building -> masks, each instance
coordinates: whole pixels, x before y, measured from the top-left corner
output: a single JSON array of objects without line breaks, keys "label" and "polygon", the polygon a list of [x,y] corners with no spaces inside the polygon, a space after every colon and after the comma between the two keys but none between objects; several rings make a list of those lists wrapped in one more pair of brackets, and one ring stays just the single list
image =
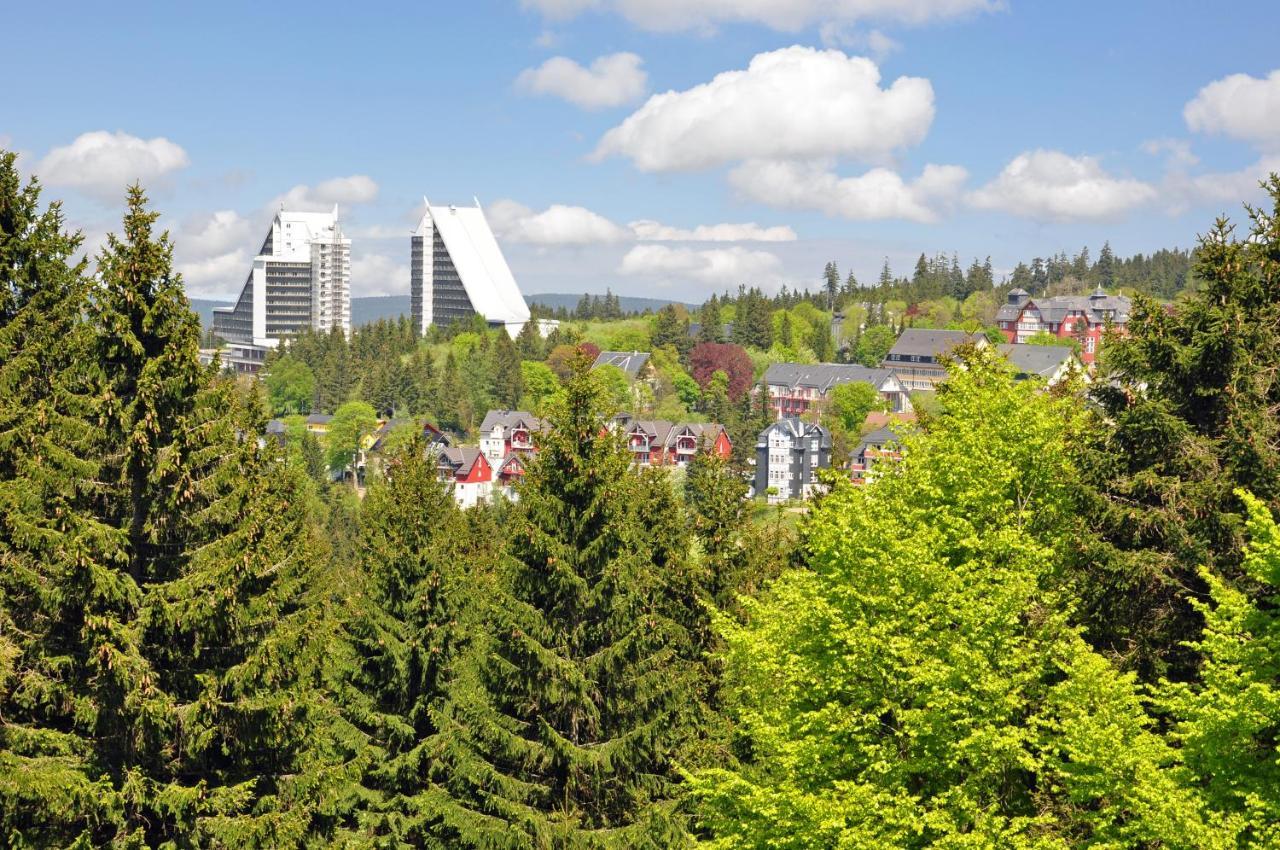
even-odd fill
[{"label": "building", "polygon": [[1132,306],[1130,298],[1118,295],[1109,295],[1100,287],[1089,295],[1034,298],[1021,288],[1010,291],[1006,302],[997,313],[996,322],[1009,343],[1025,343],[1030,337],[1043,332],[1064,340],[1073,340],[1079,343],[1083,362],[1090,365],[1094,362],[1107,325],[1122,332],[1127,326]]},{"label": "building", "polygon": [[1001,344],[998,349],[1014,369],[1018,379],[1038,378],[1053,386],[1067,376],[1073,368],[1081,365],[1072,348],[1068,346],[1021,344]]},{"label": "building", "polygon": [[469,508],[488,500],[492,491],[493,467],[479,448],[470,446],[442,447],[436,453],[440,480],[447,483],[457,504],[463,508]]},{"label": "building", "polygon": [[898,461],[903,456],[900,435],[893,429],[887,426],[875,429],[863,436],[857,447],[851,452],[849,468],[854,484],[866,484],[875,478],[874,465],[884,461]]},{"label": "building", "polygon": [[943,361],[956,347],[966,344],[973,344],[980,348],[988,345],[985,336],[957,330],[940,330],[907,328],[900,336],[882,363],[882,368],[892,370],[899,378],[907,391],[931,391],[948,375]]},{"label": "building", "polygon": [[544,430],[545,426],[542,420],[525,411],[497,410],[489,410],[480,427],[480,449],[491,463],[497,464],[515,453],[527,454],[535,451],[533,435]]},{"label": "building", "polygon": [[632,454],[633,462],[638,466],[684,466],[699,453],[714,454],[727,460],[732,452],[732,443],[724,426],[717,423],[675,423],[664,420],[642,420],[627,414],[620,414],[611,421],[611,426],[625,435],[627,447]]},{"label": "building", "polygon": [[223,362],[240,372],[258,372],[267,350],[307,328],[326,333],[334,328],[350,333],[350,240],[343,235],[336,205],[330,213],[281,211],[276,214],[234,306],[213,310],[213,333],[228,344]]},{"label": "building", "polygon": [[631,352],[601,351],[597,356],[592,366],[593,369],[603,365],[612,365],[620,369],[630,381],[634,382],[638,379],[646,380],[652,377],[653,369],[648,352]]},{"label": "building", "polygon": [[426,211],[411,238],[411,307],[414,326],[423,335],[432,324],[446,325],[481,314],[492,327],[503,327],[514,337],[530,318],[530,311],[477,201],[475,207],[433,206],[424,198]]},{"label": "building", "polygon": [[828,403],[830,390],[839,385],[858,382],[869,384],[883,397],[891,411],[899,413],[912,411],[912,407],[907,390],[900,379],[889,369],[875,369],[857,365],[823,363],[817,364],[777,363],[768,368],[763,379],[769,394],[769,402],[777,417],[797,416],[812,410],[823,413]]},{"label": "building", "polygon": [[827,428],[793,417],[784,417],[763,430],[757,438],[755,493],[766,495],[770,505],[793,499],[804,499],[811,495],[816,484],[816,470],[830,467],[831,435]]},{"label": "building", "polygon": [[332,415],[316,413],[312,413],[307,416],[305,426],[307,431],[313,434],[322,435],[328,432],[329,426],[334,417]]}]

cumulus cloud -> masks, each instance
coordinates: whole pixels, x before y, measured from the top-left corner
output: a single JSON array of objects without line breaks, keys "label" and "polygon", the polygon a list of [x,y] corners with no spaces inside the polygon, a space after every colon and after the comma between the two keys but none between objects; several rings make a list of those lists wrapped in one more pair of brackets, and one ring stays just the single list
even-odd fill
[{"label": "cumulus cloud", "polygon": [[642,68],[642,60],[637,54],[622,52],[599,57],[587,68],[568,58],[559,56],[548,59],[540,67],[523,70],[515,81],[518,89],[529,93],[559,97],[585,109],[596,109],[620,106],[642,97],[647,87],[647,74]]},{"label": "cumulus cloud", "polygon": [[1280,151],[1280,70],[1274,70],[1263,80],[1244,74],[1234,74],[1208,84],[1184,108],[1183,115],[1188,127],[1193,131],[1223,135],[1248,142],[1268,151]]},{"label": "cumulus cloud", "polygon": [[410,272],[409,266],[400,259],[396,259],[380,254],[360,254],[352,256],[351,269],[351,293],[353,297],[396,295],[406,294],[409,290]]},{"label": "cumulus cloud", "polygon": [[238,249],[210,256],[179,260],[175,264],[177,271],[182,275],[185,288],[190,297],[234,297],[244,283],[250,271],[250,254],[248,250]]},{"label": "cumulus cloud", "polygon": [[144,139],[122,132],[93,131],[80,135],[68,145],[51,149],[37,165],[36,172],[44,183],[51,186],[66,186],[109,201],[122,200],[126,187],[136,181],[148,185],[189,164],[188,156],[182,147],[163,137]]},{"label": "cumulus cloud", "polygon": [[832,21],[823,24],[820,30],[820,37],[825,47],[849,49],[866,52],[879,62],[902,47],[900,43],[877,29],[865,31],[843,22]]},{"label": "cumulus cloud", "polygon": [[536,212],[516,201],[500,200],[489,206],[486,215],[495,232],[510,241],[542,245],[576,245],[622,241],[629,237],[628,231],[600,215],[584,207],[555,204],[540,212]]},{"label": "cumulus cloud", "polygon": [[738,246],[710,249],[674,248],[657,244],[642,244],[634,247],[624,256],[617,272],[622,275],[654,277],[666,282],[693,280],[715,286],[729,286],[741,284],[769,286],[777,283],[782,277],[781,262],[777,256],[768,252],[748,249]]},{"label": "cumulus cloud", "polygon": [[376,199],[379,189],[378,184],[370,177],[363,175],[354,175],[345,177],[336,177],[313,186],[299,184],[269,202],[268,208],[273,211],[283,208],[299,211],[328,211],[335,204],[349,205],[369,203]]},{"label": "cumulus cloud", "polygon": [[1113,218],[1155,198],[1156,190],[1148,184],[1134,179],[1114,177],[1106,173],[1096,158],[1085,156],[1073,157],[1059,151],[1036,150],[1016,156],[994,180],[968,195],[969,203],[978,208],[1004,211],[1016,215],[1049,220],[1076,220]]},{"label": "cumulus cloud", "polygon": [[1180,169],[1172,169],[1164,178],[1162,193],[1168,202],[1170,213],[1179,214],[1192,206],[1208,204],[1225,205],[1237,208],[1241,201],[1258,198],[1263,194],[1259,184],[1271,173],[1280,171],[1280,155],[1268,155],[1239,170],[1227,172],[1213,172],[1191,175]]},{"label": "cumulus cloud", "polygon": [[733,170],[729,175],[730,184],[746,198],[780,207],[818,210],[827,215],[859,220],[898,219],[927,223],[938,220],[940,209],[949,207],[957,197],[968,175],[964,168],[950,165],[927,165],[919,177],[909,182],[893,171],[885,168],[875,168],[859,176],[841,178],[822,163],[797,163],[782,161],[750,161]]},{"label": "cumulus cloud", "polygon": [[643,171],[670,171],[699,169],[745,159],[780,159],[843,156],[880,161],[897,149],[919,143],[925,137],[934,116],[934,95],[929,80],[902,76],[883,89],[879,69],[873,61],[835,51],[794,46],[754,56],[747,69],[723,72],[709,82],[689,89],[655,95],[624,121],[604,135],[593,155],[596,160],[615,155],[628,157]]},{"label": "cumulus cloud", "polygon": [[639,241],[702,242],[791,242],[797,239],[795,231],[788,226],[763,227],[753,222],[743,223],[725,223],[710,225],[699,225],[693,228],[678,228],[650,220],[631,221],[628,226]]},{"label": "cumulus cloud", "polygon": [[1182,168],[1195,165],[1200,161],[1191,149],[1190,144],[1186,140],[1171,138],[1159,138],[1146,141],[1141,146],[1142,151],[1152,156],[1164,156],[1166,166],[1173,168]]},{"label": "cumulus cloud", "polygon": [[233,210],[220,210],[204,215],[197,215],[185,221],[179,229],[175,239],[176,249],[198,256],[209,256],[237,248],[248,248],[253,237],[251,223]]},{"label": "cumulus cloud", "polygon": [[573,17],[587,10],[603,10],[615,12],[636,26],[654,31],[708,30],[722,23],[758,23],[779,30],[793,32],[823,21],[851,21],[874,19],[916,24],[973,13],[990,11],[1003,7],[1001,0],[522,0],[522,6],[539,11],[548,17],[561,20]]}]

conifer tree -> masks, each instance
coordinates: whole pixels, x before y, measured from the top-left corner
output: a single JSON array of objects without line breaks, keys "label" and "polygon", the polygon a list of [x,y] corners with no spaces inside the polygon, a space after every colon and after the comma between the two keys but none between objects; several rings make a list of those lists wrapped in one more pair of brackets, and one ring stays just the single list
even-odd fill
[{"label": "conifer tree", "polygon": [[493,398],[496,404],[505,409],[518,409],[524,394],[523,380],[520,365],[520,355],[507,332],[500,329],[496,335],[496,342],[492,349]]},{"label": "conifer tree", "polygon": [[90,722],[76,723],[77,707],[83,720],[92,710],[82,633],[87,617],[105,617],[129,603],[108,561],[120,552],[118,537],[87,510],[93,496],[89,482],[98,481],[100,434],[93,416],[95,389],[85,366],[92,343],[89,326],[83,321],[90,282],[83,262],[72,261],[82,239],[66,231],[59,204],[40,209],[40,188],[35,179],[22,186],[14,154],[0,151],[0,530],[0,763],[0,842],[16,847],[53,847],[100,840],[121,817],[122,800],[95,760]]},{"label": "conifer tree", "polygon": [[538,321],[534,318],[524,324],[516,339],[516,346],[522,360],[538,361],[543,360],[546,355],[545,342],[541,334]]},{"label": "conifer tree", "polygon": [[438,790],[436,840],[447,847],[573,847],[662,848],[679,846],[684,830],[674,810],[675,776],[671,755],[688,735],[686,696],[691,687],[685,630],[673,620],[649,548],[652,538],[636,498],[638,487],[619,437],[603,427],[608,402],[580,355],[521,491],[521,498],[508,525],[505,590],[491,607],[491,629],[453,685],[440,725],[432,778]]},{"label": "conifer tree", "polygon": [[[18,778],[20,803],[8,824],[36,844],[239,846],[296,842],[322,831],[315,802],[333,786],[317,755],[325,703],[314,686],[322,651],[313,649],[323,628],[303,599],[314,582],[309,503],[296,485],[302,479],[251,436],[260,432],[265,417],[226,381],[214,382],[198,362],[198,323],[171,268],[169,238],[152,236],[154,217],[137,187],[130,191],[123,238],[110,237],[99,262],[98,286],[67,315],[84,320],[83,349],[75,332],[60,340],[82,359],[76,372],[90,383],[92,401],[49,433],[61,442],[43,481],[54,483],[70,447],[78,460],[70,486],[47,492],[57,523],[43,530],[38,519],[16,543],[40,542],[43,558],[8,548],[5,573],[25,582],[4,587],[10,611],[30,610],[18,650],[23,674],[14,690],[6,694],[6,747],[35,757]],[[53,291],[66,282],[52,275],[39,283]]]},{"label": "conifer tree", "polygon": [[1194,639],[1200,620],[1188,596],[1205,591],[1199,568],[1229,571],[1239,564],[1243,547],[1243,521],[1233,489],[1244,486],[1275,511],[1280,505],[1280,365],[1280,176],[1266,183],[1272,199],[1268,209],[1250,209],[1251,227],[1248,239],[1237,239],[1229,223],[1220,219],[1200,243],[1195,266],[1202,288],[1171,311],[1143,296],[1136,297],[1126,335],[1106,340],[1102,354],[1104,380],[1093,384],[1103,411],[1079,457],[1090,486],[1084,490],[1084,509],[1094,533],[1081,538],[1077,566],[1090,638],[1149,677],[1166,672],[1175,679],[1192,672],[1196,661],[1184,642]]},{"label": "conifer tree", "polygon": [[437,478],[435,461],[420,433],[388,458],[385,480],[374,482],[361,508],[358,555],[362,585],[357,613],[349,628],[357,659],[349,714],[368,737],[374,754],[361,781],[368,803],[359,832],[415,846],[428,843],[420,800],[431,757],[427,743],[436,730],[435,721],[455,659],[465,646],[473,598],[480,595],[461,549],[468,535],[455,504]]}]

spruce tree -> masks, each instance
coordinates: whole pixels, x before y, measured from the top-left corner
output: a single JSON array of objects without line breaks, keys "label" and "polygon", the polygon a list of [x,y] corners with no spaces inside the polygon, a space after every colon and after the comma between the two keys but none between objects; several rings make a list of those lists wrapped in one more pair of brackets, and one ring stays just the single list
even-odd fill
[{"label": "spruce tree", "polygon": [[652,560],[648,513],[636,498],[640,490],[619,437],[603,427],[609,402],[580,355],[521,491],[521,499],[508,526],[504,589],[490,608],[491,628],[451,687],[435,746],[436,840],[447,847],[565,847],[669,848],[681,844],[684,829],[675,811],[676,774],[671,755],[688,736],[686,697],[691,687],[685,630],[671,617],[662,579]]},{"label": "spruce tree", "polygon": [[85,623],[120,619],[120,611],[134,601],[111,564],[121,553],[119,535],[97,520],[90,509],[98,476],[101,435],[94,416],[95,388],[85,367],[93,341],[84,318],[90,282],[83,262],[72,261],[82,242],[78,234],[66,233],[59,204],[40,209],[40,188],[36,180],[21,184],[14,153],[0,152],[0,530],[0,790],[0,842],[15,847],[57,847],[103,840],[122,816],[122,800],[95,760],[92,724],[94,705],[87,662],[91,642],[84,640]]},{"label": "spruce tree", "polygon": [[493,388],[492,397],[497,405],[506,409],[518,409],[524,394],[523,380],[520,366],[521,360],[520,355],[507,332],[500,329],[496,335],[496,342],[492,349],[492,364]]},{"label": "spruce tree", "polygon": [[435,460],[420,433],[388,458],[385,480],[374,482],[360,510],[358,561],[360,565],[357,610],[349,625],[350,639],[357,658],[347,712],[367,736],[373,753],[361,782],[367,802],[357,831],[414,846],[429,844],[420,800],[431,757],[427,742],[437,731],[435,721],[455,659],[465,646],[474,597],[480,595],[462,552],[468,534],[452,498],[437,479]]},{"label": "spruce tree", "polygon": [[1252,210],[1249,238],[1240,241],[1223,219],[1200,241],[1195,271],[1202,288],[1171,311],[1145,297],[1136,297],[1126,335],[1107,338],[1102,353],[1102,379],[1093,386],[1101,411],[1079,456],[1090,486],[1084,490],[1084,509],[1094,532],[1080,540],[1077,566],[1090,638],[1147,676],[1168,672],[1174,678],[1190,675],[1196,661],[1184,642],[1194,639],[1201,619],[1188,600],[1206,590],[1198,571],[1204,566],[1230,573],[1241,561],[1244,519],[1233,491],[1240,486],[1251,491],[1274,511],[1280,508],[1280,422],[1274,414],[1280,402],[1280,217],[1280,176],[1270,179],[1271,207]]}]

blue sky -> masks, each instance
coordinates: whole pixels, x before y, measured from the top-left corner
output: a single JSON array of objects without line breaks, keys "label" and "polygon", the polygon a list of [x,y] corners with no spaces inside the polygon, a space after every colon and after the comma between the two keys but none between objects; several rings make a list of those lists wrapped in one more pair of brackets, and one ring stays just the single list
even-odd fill
[{"label": "blue sky", "polygon": [[1021,259],[1110,242],[1120,255],[1191,244],[1220,212],[1238,218],[1260,175],[1280,168],[1280,8],[1273,2],[1049,2],[972,0],[487,0],[466,3],[296,4],[13,4],[7,11],[0,144],[18,150],[94,245],[118,221],[123,183],[142,178],[177,242],[177,258],[193,297],[228,297],[237,292],[272,211],[283,203],[320,208],[338,201],[353,244],[354,295],[407,292],[408,238],[425,193],[435,203],[483,203],[525,293],[605,291],[696,300],[741,283],[814,286],[827,259],[871,281],[885,258],[905,272],[921,251],[986,257],[1004,271]]}]

